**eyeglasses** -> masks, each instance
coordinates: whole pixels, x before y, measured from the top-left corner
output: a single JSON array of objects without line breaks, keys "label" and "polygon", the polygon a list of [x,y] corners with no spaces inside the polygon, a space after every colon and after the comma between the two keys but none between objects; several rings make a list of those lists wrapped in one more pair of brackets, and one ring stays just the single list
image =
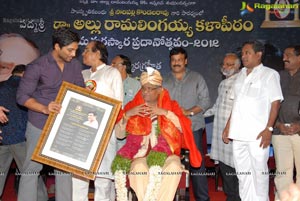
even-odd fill
[{"label": "eyeglasses", "polygon": [[230,67],[235,65],[235,63],[222,63],[224,62],[220,63],[220,66],[225,66]]},{"label": "eyeglasses", "polygon": [[152,92],[161,87],[141,87],[142,92]]}]

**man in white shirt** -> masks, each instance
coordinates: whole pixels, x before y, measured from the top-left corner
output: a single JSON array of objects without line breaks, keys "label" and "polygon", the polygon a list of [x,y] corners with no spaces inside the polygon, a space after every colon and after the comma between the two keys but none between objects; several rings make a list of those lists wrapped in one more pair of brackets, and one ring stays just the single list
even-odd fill
[{"label": "man in white shirt", "polygon": [[244,66],[238,75],[233,88],[233,96],[234,102],[231,116],[224,130],[223,137],[224,142],[228,143],[231,138],[233,141],[233,153],[234,163],[239,181],[239,190],[240,196],[243,201],[252,201],[256,200],[263,201],[268,201],[269,179],[267,162],[269,157],[269,149],[273,128],[283,96],[281,91],[279,74],[273,69],[263,66],[262,61],[264,50],[264,45],[258,41],[248,41],[242,45],[242,61]]},{"label": "man in white shirt", "polygon": [[[86,46],[82,55],[83,57],[83,63],[88,66],[90,66],[90,69],[83,70],[82,73],[85,82],[88,87],[89,88],[97,93],[116,99],[123,102],[123,92],[122,79],[120,74],[118,70],[108,65],[107,66],[108,54],[107,49],[103,43],[99,41],[92,41]],[[111,164],[116,154],[117,148],[117,139],[114,131],[113,131],[103,158],[97,173],[98,174],[94,182],[95,190],[94,196],[94,200],[100,201],[104,201],[115,200],[114,196],[112,192],[114,192],[114,185],[113,181],[114,177],[111,171]],[[78,178],[74,176],[72,180],[73,186],[73,201],[88,201],[88,189],[90,181],[82,178]]]}]

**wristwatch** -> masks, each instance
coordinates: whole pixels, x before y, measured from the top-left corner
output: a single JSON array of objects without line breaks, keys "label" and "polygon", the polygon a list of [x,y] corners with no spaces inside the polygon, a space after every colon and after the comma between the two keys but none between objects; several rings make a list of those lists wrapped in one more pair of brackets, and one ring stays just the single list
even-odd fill
[{"label": "wristwatch", "polygon": [[190,116],[194,116],[194,112],[192,110],[190,113]]},{"label": "wristwatch", "polygon": [[267,127],[268,130],[272,132],[274,130],[273,127]]}]

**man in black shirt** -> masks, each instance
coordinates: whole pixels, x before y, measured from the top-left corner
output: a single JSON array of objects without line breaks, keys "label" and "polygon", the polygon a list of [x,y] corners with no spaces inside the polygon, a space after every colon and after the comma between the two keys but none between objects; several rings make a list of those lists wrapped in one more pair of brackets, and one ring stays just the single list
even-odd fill
[{"label": "man in black shirt", "polygon": [[296,168],[297,173],[296,178],[296,185],[300,187],[300,152],[300,117],[299,113],[300,93],[300,45],[295,46],[290,46],[285,49],[283,58],[285,69],[284,71],[280,72],[281,84],[284,100],[281,104],[278,119],[275,126],[276,128],[272,138],[272,142],[275,154],[276,168],[275,184],[277,190],[275,200],[279,200],[281,196],[281,192],[288,189],[289,185],[293,182],[294,165]]}]

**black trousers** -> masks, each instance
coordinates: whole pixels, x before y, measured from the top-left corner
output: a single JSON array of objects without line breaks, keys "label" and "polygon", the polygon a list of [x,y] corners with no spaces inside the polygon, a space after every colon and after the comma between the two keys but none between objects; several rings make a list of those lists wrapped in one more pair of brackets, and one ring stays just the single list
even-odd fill
[{"label": "black trousers", "polygon": [[206,172],[205,167],[205,162],[203,153],[202,142],[203,129],[200,129],[196,131],[193,131],[193,133],[196,145],[198,149],[201,153],[203,160],[200,168],[196,168],[190,167],[190,176],[192,183],[193,193],[196,201],[209,201],[210,199],[208,193],[208,185]]},{"label": "black trousers", "polygon": [[235,169],[219,161],[220,172],[221,174],[223,186],[223,190],[226,195],[227,196],[226,201],[241,201],[241,200],[239,196],[239,189],[238,178],[237,178]]}]

